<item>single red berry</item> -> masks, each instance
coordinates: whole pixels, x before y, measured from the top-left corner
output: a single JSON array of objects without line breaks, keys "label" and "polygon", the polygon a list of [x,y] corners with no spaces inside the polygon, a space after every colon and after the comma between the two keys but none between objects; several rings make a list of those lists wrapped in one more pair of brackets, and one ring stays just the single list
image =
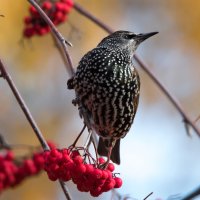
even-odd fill
[{"label": "single red berry", "polygon": [[52,7],[52,3],[48,1],[44,1],[46,2],[43,2],[42,7],[42,9],[46,10],[50,10]]},{"label": "single red berry", "polygon": [[74,159],[75,157],[80,155],[79,151],[76,150],[71,153],[71,158]]},{"label": "single red berry", "polygon": [[57,179],[57,178],[54,174],[50,173],[46,173],[48,174],[48,178],[52,181],[56,181]]},{"label": "single red berry", "polygon": [[84,164],[78,164],[80,165],[76,165],[76,171],[81,175],[82,175],[86,172],[86,168]]},{"label": "single red berry", "polygon": [[47,143],[50,148],[51,149],[55,149],[56,147],[56,146],[53,142],[49,141]]},{"label": "single red berry", "polygon": [[115,184],[115,180],[113,179],[108,179],[110,180],[106,180],[106,181],[102,188],[103,191],[106,192],[114,188]]},{"label": "single red berry", "polygon": [[6,177],[5,173],[1,172],[0,173],[0,183],[4,181]]},{"label": "single red berry", "polygon": [[112,177],[113,177],[111,172],[110,171],[106,169],[106,170],[103,171],[107,172],[108,177],[106,178],[108,179],[112,179]]},{"label": "single red berry", "polygon": [[109,163],[106,169],[110,171],[111,172],[113,172],[115,168],[114,164],[113,163]]},{"label": "single red berry", "polygon": [[102,192],[102,188],[100,187],[98,187],[90,191],[91,196],[96,197],[98,197]]},{"label": "single red berry", "polygon": [[71,0],[62,0],[60,1],[70,6],[71,8],[74,4],[72,0]]},{"label": "single red berry", "polygon": [[65,148],[61,150],[61,153],[64,155],[70,155],[70,150],[66,148]]},{"label": "single red berry", "polygon": [[83,158],[79,155],[80,156],[76,156],[73,160],[75,164],[79,165],[83,163]]},{"label": "single red berry", "polygon": [[38,170],[39,169],[43,169],[44,167],[44,163],[45,161],[42,153],[37,153],[39,154],[34,154],[33,159],[34,162]]},{"label": "single red berry", "polygon": [[101,157],[98,159],[99,163],[100,164],[101,164],[105,163],[105,159],[102,157]]},{"label": "single red berry", "polygon": [[24,37],[30,38],[31,37],[35,34],[35,29],[32,27],[28,27],[26,28],[25,28],[23,33]]},{"label": "single red berry", "polygon": [[28,175],[35,174],[37,171],[36,167],[32,159],[28,159],[24,161],[23,166],[25,171]]},{"label": "single red berry", "polygon": [[54,19],[58,21],[59,22],[63,21],[63,19],[65,15],[66,14],[64,14],[60,11],[56,11],[54,14]]},{"label": "single red berry", "polygon": [[102,175],[101,179],[105,179],[104,180],[108,178],[108,176],[109,176],[107,171],[106,170],[102,170]]},{"label": "single red berry", "polygon": [[31,24],[32,22],[32,17],[30,16],[26,16],[24,19],[24,23],[27,25]]},{"label": "single red berry", "polygon": [[95,169],[94,169],[93,173],[93,177],[96,179],[100,179],[102,176],[102,170],[97,168]]},{"label": "single red berry", "polygon": [[[42,28],[38,29],[37,34],[41,36],[47,34],[49,32],[49,28],[44,27],[40,27]],[[59,154],[59,155],[56,156],[59,157],[59,158],[63,156]]]},{"label": "single red berry", "polygon": [[49,171],[51,171],[53,173],[57,173],[57,172],[59,169],[59,165],[55,163],[52,163],[49,167]]},{"label": "single red berry", "polygon": [[5,156],[5,160],[10,161],[12,161],[14,159],[14,155],[12,151],[7,151],[6,155]]},{"label": "single red berry", "polygon": [[29,11],[30,12],[32,16],[36,17],[40,16],[38,12],[34,6],[30,6]]},{"label": "single red berry", "polygon": [[61,2],[56,2],[55,5],[56,10],[58,11],[62,11],[63,7],[64,4]]},{"label": "single red berry", "polygon": [[71,6],[70,6],[67,4],[63,4],[62,11],[64,14],[70,13],[68,12],[71,10]]},{"label": "single red berry", "polygon": [[123,183],[121,178],[117,177],[115,177],[114,180],[115,180],[115,184],[114,188],[120,188],[122,186],[122,182]]}]

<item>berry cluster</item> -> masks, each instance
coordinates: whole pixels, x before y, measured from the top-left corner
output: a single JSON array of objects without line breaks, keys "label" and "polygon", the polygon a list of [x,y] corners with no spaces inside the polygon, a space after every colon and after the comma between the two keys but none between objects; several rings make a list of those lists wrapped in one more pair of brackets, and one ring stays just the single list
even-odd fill
[{"label": "berry cluster", "polygon": [[[37,174],[44,169],[44,162],[43,151],[38,151],[34,153],[31,157],[22,158],[16,157],[15,156],[12,150],[3,150],[0,155],[0,192],[6,189],[6,188],[13,187],[17,185],[23,181],[26,177],[29,177]],[[52,144],[50,144],[51,147],[55,146]]]},{"label": "berry cluster", "polygon": [[[67,15],[73,6],[73,1],[71,0],[60,0],[51,2],[50,0],[46,0],[42,2],[40,6],[45,12],[55,25],[57,25],[67,20]],[[41,17],[38,11],[32,6],[30,6],[29,11],[30,15],[25,17],[24,20],[25,26],[24,31],[23,33],[24,37],[29,38],[33,36],[34,35],[40,35],[40,36],[44,35],[50,31],[50,29],[48,25]]]},{"label": "berry cluster", "polygon": [[90,192],[91,195],[95,197],[99,196],[101,193],[106,192],[114,188],[120,188],[122,184],[121,178],[115,176],[113,172],[115,167],[112,163],[109,163],[106,169],[102,169],[101,167],[105,162],[104,158],[99,158],[98,162],[94,164],[90,164],[86,163],[85,159],[82,158],[78,150],[72,151],[69,149],[51,149],[53,150],[44,152],[44,156],[45,164],[44,168],[47,173],[50,180],[54,181],[58,179],[63,181],[67,181],[71,180],[77,185],[77,189],[82,192]]}]

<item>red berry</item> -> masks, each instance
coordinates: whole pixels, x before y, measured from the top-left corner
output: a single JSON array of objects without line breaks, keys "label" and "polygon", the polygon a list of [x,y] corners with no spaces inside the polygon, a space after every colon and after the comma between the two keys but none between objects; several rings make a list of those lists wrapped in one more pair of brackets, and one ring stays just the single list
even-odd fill
[{"label": "red berry", "polygon": [[71,154],[71,158],[74,159],[75,157],[80,155],[79,151],[73,151]]},{"label": "red berry", "polygon": [[105,170],[102,171],[102,175],[101,179],[107,179],[108,177],[109,176],[107,171]]},{"label": "red berry", "polygon": [[[37,34],[41,36],[44,35],[49,32],[49,28],[44,27],[40,27],[42,28],[38,29],[37,33],[39,33]],[[61,157],[61,155],[58,155],[58,157]]]},{"label": "red berry", "polygon": [[42,154],[41,153],[39,154],[34,154],[33,159],[33,160],[35,164],[38,169],[43,169],[44,167],[44,158]]},{"label": "red berry", "polygon": [[58,11],[62,11],[63,7],[64,4],[61,2],[56,2],[55,5],[56,10]]},{"label": "red berry", "polygon": [[95,170],[94,168],[93,175],[95,179],[100,179],[102,176],[102,170],[97,168]]},{"label": "red berry", "polygon": [[59,169],[59,165],[55,163],[53,163],[49,166],[49,170],[53,173],[57,173],[57,172]]},{"label": "red berry", "polygon": [[26,16],[24,19],[24,23],[27,25],[31,24],[32,22],[32,17],[30,16]]},{"label": "red berry", "polygon": [[76,171],[81,175],[85,173],[86,172],[86,168],[84,164],[80,164],[76,166]]},{"label": "red berry", "polygon": [[100,164],[101,164],[105,163],[105,159],[102,157],[101,157],[98,159],[99,163]]},{"label": "red berry", "polygon": [[64,14],[70,13],[68,12],[71,10],[71,6],[70,6],[67,4],[63,4],[62,11]]},{"label": "red berry", "polygon": [[42,7],[44,10],[50,10],[52,7],[52,3],[48,1],[44,1],[46,2],[43,2]]},{"label": "red berry", "polygon": [[114,164],[110,163],[109,163],[106,169],[110,171],[111,172],[113,172],[115,168]]},{"label": "red berry", "polygon": [[28,175],[35,174],[37,171],[36,167],[33,161],[34,160],[28,159],[26,161],[25,159],[23,166],[25,171]]},{"label": "red berry", "polygon": [[52,149],[56,149],[56,146],[53,142],[49,141],[47,143],[51,150]]},{"label": "red berry", "polygon": [[72,7],[74,4],[72,0],[61,0],[61,2],[62,2],[68,5],[68,6]]},{"label": "red berry", "polygon": [[7,151],[6,155],[5,156],[5,160],[10,161],[12,161],[14,159],[14,155],[12,151]]},{"label": "red berry", "polygon": [[79,165],[83,163],[83,160],[81,156],[76,156],[73,160],[75,164]]},{"label": "red berry", "polygon": [[48,173],[48,178],[52,181],[56,181],[57,179],[57,177],[53,174],[49,173],[51,174]]},{"label": "red berry", "polygon": [[100,187],[99,187],[95,188],[95,189],[90,191],[91,196],[96,197],[98,197],[102,192],[102,188]]},{"label": "red berry", "polygon": [[32,6],[29,8],[29,12],[30,12],[32,16],[37,17],[39,17],[39,13],[38,12],[34,6]]},{"label": "red berry", "polygon": [[114,179],[110,179],[108,180],[107,180],[103,186],[102,190],[106,192],[114,188],[115,184],[115,180]]},{"label": "red berry", "polygon": [[122,179],[118,177],[116,177],[114,178],[115,182],[115,186],[113,187],[117,188],[120,188],[122,185]]},{"label": "red berry", "polygon": [[28,27],[24,29],[24,34],[23,32],[24,37],[30,38],[31,37],[35,34],[35,29],[32,27]]}]

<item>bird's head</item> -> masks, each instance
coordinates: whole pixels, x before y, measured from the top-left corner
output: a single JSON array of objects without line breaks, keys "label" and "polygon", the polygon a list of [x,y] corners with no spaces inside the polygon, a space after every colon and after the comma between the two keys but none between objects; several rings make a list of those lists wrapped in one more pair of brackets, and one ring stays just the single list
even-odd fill
[{"label": "bird's head", "polygon": [[137,34],[133,32],[125,31],[116,31],[103,39],[98,45],[98,47],[112,48],[114,49],[119,48],[122,50],[128,50],[131,52],[129,53],[134,53],[139,44],[148,38],[158,33],[158,32],[143,33]]}]

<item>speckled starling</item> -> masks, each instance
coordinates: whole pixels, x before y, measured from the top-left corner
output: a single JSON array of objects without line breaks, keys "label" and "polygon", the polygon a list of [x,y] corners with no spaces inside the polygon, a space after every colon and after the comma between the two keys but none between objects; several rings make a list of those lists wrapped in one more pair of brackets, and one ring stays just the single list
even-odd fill
[{"label": "speckled starling", "polygon": [[143,34],[137,34],[127,31],[117,31],[106,37],[97,45],[97,47],[90,51],[81,59],[74,77],[68,81],[68,89],[74,89],[79,99],[89,115],[91,124],[92,124],[97,134],[100,136],[97,150],[100,155],[108,157],[108,163],[110,159],[115,163],[120,164],[120,155],[119,150],[121,138],[125,137],[133,122],[138,105],[140,90],[140,79],[132,61],[134,53],[139,44],[146,39],[158,33],[154,32]]}]

